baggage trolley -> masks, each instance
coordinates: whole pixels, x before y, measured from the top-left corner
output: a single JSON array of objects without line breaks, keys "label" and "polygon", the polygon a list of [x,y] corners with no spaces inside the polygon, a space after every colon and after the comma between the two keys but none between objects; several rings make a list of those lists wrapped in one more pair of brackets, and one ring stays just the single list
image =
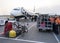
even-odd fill
[{"label": "baggage trolley", "polygon": [[50,20],[49,22],[49,15],[47,14],[40,14],[38,18],[37,19],[37,27],[39,31],[42,30],[52,30],[53,29],[52,26],[53,26],[51,22]]}]

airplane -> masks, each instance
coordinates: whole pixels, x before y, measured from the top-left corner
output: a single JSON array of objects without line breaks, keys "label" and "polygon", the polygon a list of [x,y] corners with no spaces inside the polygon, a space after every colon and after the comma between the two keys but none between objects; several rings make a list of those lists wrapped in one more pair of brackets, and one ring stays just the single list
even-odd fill
[{"label": "airplane", "polygon": [[15,17],[16,18],[20,18],[25,17],[26,18],[28,16],[32,16],[28,13],[30,12],[27,12],[23,7],[21,8],[15,8],[11,11],[11,15]]},{"label": "airplane", "polygon": [[37,19],[37,15],[34,13],[27,10],[22,7],[20,8],[15,8],[11,11],[11,15],[15,17],[16,20],[19,20],[20,18],[31,19],[35,17],[35,19]]}]

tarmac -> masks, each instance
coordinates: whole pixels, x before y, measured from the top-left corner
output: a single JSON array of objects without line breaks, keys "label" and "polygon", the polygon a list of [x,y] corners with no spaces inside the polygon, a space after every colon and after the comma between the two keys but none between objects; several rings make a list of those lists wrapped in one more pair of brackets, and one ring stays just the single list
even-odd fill
[{"label": "tarmac", "polygon": [[[4,37],[0,35],[0,42],[3,43],[59,43],[60,39],[60,35],[56,35],[56,34],[50,31],[51,32],[45,31],[43,31],[39,32],[37,26],[36,28],[37,24],[36,22],[28,22],[28,26],[26,21],[25,23],[21,22],[19,22],[22,24],[27,26],[28,28],[28,32],[23,34],[24,35],[20,35],[15,38],[10,38]],[[4,28],[4,26],[0,26],[0,32],[3,32]]]}]

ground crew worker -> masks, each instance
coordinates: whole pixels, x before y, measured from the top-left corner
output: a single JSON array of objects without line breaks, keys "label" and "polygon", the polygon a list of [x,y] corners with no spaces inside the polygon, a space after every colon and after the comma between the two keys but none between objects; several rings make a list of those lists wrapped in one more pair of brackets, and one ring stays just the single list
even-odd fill
[{"label": "ground crew worker", "polygon": [[55,33],[58,34],[59,34],[59,30],[58,30],[60,26],[60,17],[57,17],[55,21],[55,25],[56,23],[55,28]]},{"label": "ground crew worker", "polygon": [[4,34],[5,36],[11,29],[12,31],[12,23],[7,21],[5,23]]},{"label": "ground crew worker", "polygon": [[60,17],[57,17],[56,22],[56,24],[60,24]]}]

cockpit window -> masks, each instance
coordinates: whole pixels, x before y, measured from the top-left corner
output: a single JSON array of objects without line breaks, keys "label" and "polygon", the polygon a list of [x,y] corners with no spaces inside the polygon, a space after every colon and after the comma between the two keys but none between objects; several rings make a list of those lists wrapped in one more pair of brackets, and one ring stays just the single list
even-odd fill
[{"label": "cockpit window", "polygon": [[12,9],[15,10],[20,10],[18,9]]}]

